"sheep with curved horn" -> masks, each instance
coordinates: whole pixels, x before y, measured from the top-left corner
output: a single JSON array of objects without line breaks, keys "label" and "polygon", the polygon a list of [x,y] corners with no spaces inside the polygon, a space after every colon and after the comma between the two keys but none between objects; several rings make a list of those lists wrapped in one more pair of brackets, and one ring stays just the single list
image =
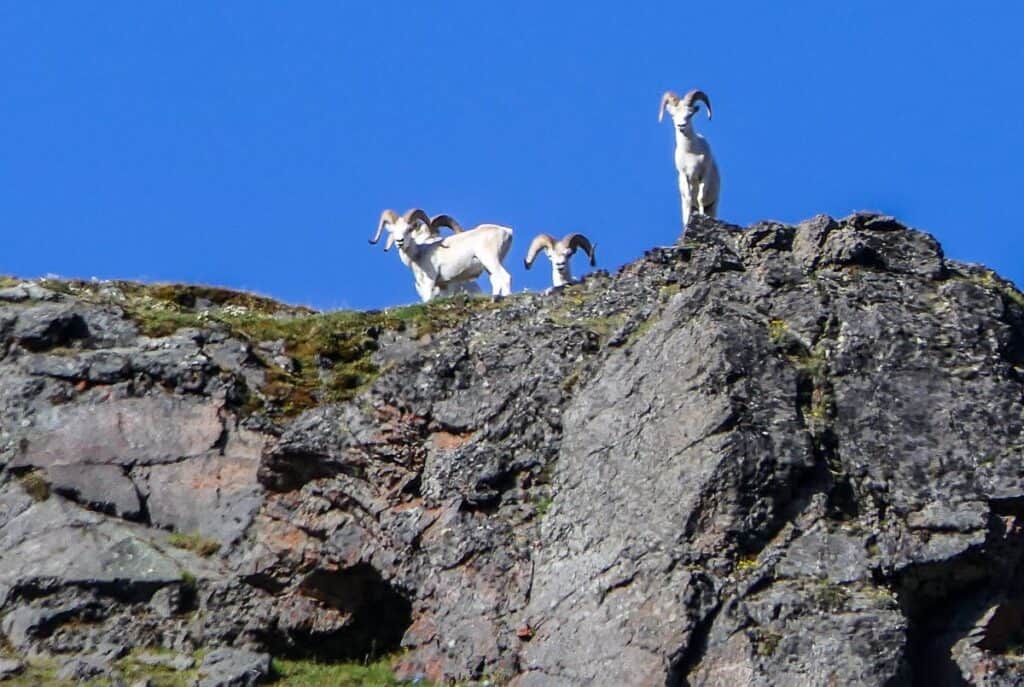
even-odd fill
[{"label": "sheep with curved horn", "polygon": [[[383,214],[378,230],[369,243],[379,242],[381,231],[387,230],[389,235],[385,250],[396,245],[403,262],[413,271],[417,290],[423,301],[429,301],[447,289],[458,289],[460,285],[475,280],[484,270],[490,275],[493,295],[509,295],[511,291],[511,277],[502,264],[511,244],[512,228],[491,224],[483,224],[464,232],[460,225],[449,215],[439,215],[432,219],[419,209],[414,209],[392,221]],[[415,239],[415,231],[438,231],[441,226],[449,226],[456,234],[420,242]]]},{"label": "sheep with curved horn", "polygon": [[710,121],[712,114],[710,99],[703,91],[694,89],[688,92],[681,98],[672,91],[667,91],[662,97],[659,110],[659,123],[663,120],[664,112],[668,110],[676,129],[675,165],[678,173],[678,180],[681,199],[683,229],[684,233],[692,212],[698,212],[714,218],[717,214],[720,191],[720,177],[718,168],[707,140],[694,131],[691,120],[698,109],[698,103],[704,103]]},{"label": "sheep with curved horn", "polygon": [[596,266],[595,247],[583,234],[571,233],[556,241],[551,235],[541,233],[533,239],[524,262],[525,268],[530,269],[538,253],[543,250],[551,262],[553,287],[563,286],[573,281],[570,268],[570,259],[575,253],[577,249],[581,249],[588,255],[591,267]]},{"label": "sheep with curved horn", "polygon": [[[402,223],[413,226],[410,234],[413,241],[422,244],[441,240],[440,227],[447,226],[457,233],[461,233],[463,229],[446,215],[438,215],[431,220],[421,208],[411,208],[401,216],[391,209],[385,209],[381,214],[375,236],[368,241],[373,245],[379,241],[381,234],[387,226]],[[479,284],[471,280],[449,284],[443,287],[434,286],[433,297],[446,297],[458,294],[477,295],[481,293]],[[393,234],[389,231],[384,251],[389,251],[393,244]],[[399,257],[405,266],[410,267],[409,259],[404,252],[399,251]],[[420,272],[413,270],[414,278],[418,280],[422,276]],[[422,285],[417,281],[416,285],[417,293],[421,293]]]}]

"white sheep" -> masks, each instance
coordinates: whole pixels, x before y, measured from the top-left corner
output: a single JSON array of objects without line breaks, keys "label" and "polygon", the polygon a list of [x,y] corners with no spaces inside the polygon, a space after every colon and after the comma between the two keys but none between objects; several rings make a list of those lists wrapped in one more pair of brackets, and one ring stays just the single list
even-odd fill
[{"label": "white sheep", "polygon": [[[417,290],[424,303],[437,296],[437,289],[476,279],[483,271],[488,271],[494,295],[509,295],[511,291],[511,277],[502,263],[511,245],[513,229],[501,225],[483,224],[464,232],[457,222],[446,214],[431,219],[421,209],[414,209],[393,221],[383,216],[371,244],[378,243],[382,230],[386,229],[389,235],[385,250],[395,245],[414,274]],[[456,234],[419,243],[412,237],[417,230],[422,231],[421,224],[435,230],[442,226],[452,227]]]},{"label": "white sheep", "polygon": [[706,94],[699,90],[691,90],[682,99],[670,90],[663,95],[659,111],[659,122],[662,121],[665,110],[669,111],[676,129],[675,165],[678,173],[678,180],[681,199],[683,230],[685,232],[691,213],[698,212],[714,218],[717,213],[720,191],[720,178],[718,169],[707,140],[693,130],[691,119],[697,111],[697,104],[702,102],[706,105],[709,121],[712,116],[711,104]]},{"label": "white sheep", "polygon": [[584,235],[577,233],[571,233],[556,241],[551,235],[541,233],[533,239],[524,262],[525,268],[530,269],[538,253],[543,250],[551,262],[553,286],[558,287],[572,282],[570,266],[570,258],[575,254],[576,250],[582,248],[589,258],[591,267],[596,266],[595,253],[595,247]]},{"label": "white sheep", "polygon": [[[392,224],[404,222],[413,226],[411,233],[412,240],[422,244],[441,240],[439,226],[450,226],[456,233],[461,232],[461,227],[454,227],[445,221],[449,218],[445,215],[438,215],[428,223],[414,220],[413,216],[419,209],[409,209],[404,215],[398,215],[394,210],[386,209],[381,214],[378,227],[378,236],[386,224]],[[435,286],[433,297],[449,297],[457,294],[476,295],[481,294],[480,286],[474,279],[445,285],[441,287]],[[410,267],[410,260],[404,252],[399,251],[399,257],[405,266]],[[393,243],[393,238],[390,232],[384,249],[389,251]],[[423,274],[420,270],[413,270],[414,279],[419,280]],[[421,293],[421,286],[418,280],[416,284],[417,293]]]}]

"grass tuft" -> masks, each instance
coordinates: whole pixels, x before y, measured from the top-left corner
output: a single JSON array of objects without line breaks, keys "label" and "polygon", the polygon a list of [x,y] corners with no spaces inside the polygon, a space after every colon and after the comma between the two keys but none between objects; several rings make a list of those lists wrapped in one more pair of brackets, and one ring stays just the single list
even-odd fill
[{"label": "grass tuft", "polygon": [[[343,663],[331,664],[305,660],[274,659],[272,664],[273,670],[278,678],[273,684],[279,687],[396,687],[407,683],[398,681],[391,667],[393,658],[384,658],[372,663]],[[416,683],[422,687],[429,687],[429,683],[421,681]]]},{"label": "grass tuft", "polygon": [[[220,544],[214,540],[204,537],[198,533],[190,533],[172,532],[168,539],[168,543],[175,547],[191,551],[202,557],[209,557],[217,553],[220,548]],[[186,575],[183,572],[183,581]]]},{"label": "grass tuft", "polygon": [[41,471],[35,470],[24,474],[19,480],[26,493],[37,502],[44,501],[48,499],[51,493],[49,484]]}]

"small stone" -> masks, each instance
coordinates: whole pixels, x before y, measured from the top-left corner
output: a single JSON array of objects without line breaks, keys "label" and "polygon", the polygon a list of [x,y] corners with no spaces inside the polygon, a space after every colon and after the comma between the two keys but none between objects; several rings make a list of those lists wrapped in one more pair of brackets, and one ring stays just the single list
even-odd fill
[{"label": "small stone", "polygon": [[17,659],[0,659],[0,680],[19,674],[24,671],[24,663]]},{"label": "small stone", "polygon": [[149,605],[160,617],[166,618],[170,618],[177,614],[181,608],[181,591],[179,586],[170,585],[161,589],[154,593],[150,600]]},{"label": "small stone", "polygon": [[201,666],[199,687],[253,687],[263,680],[270,673],[270,656],[266,653],[258,653],[239,649],[223,648],[214,650],[207,654]]},{"label": "small stone", "polygon": [[107,672],[108,665],[100,659],[96,657],[73,657],[64,663],[58,671],[57,674],[58,679],[79,682],[83,682],[92,678],[102,675]]}]

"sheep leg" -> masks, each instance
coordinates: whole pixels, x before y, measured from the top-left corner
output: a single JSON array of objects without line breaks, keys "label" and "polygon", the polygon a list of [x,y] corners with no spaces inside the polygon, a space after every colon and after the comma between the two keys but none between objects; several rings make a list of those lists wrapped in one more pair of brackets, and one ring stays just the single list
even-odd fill
[{"label": "sheep leg", "polygon": [[691,211],[691,189],[688,180],[684,177],[680,175],[680,180],[679,187],[681,199],[682,221],[684,232],[687,227]]},{"label": "sheep leg", "polygon": [[708,202],[710,193],[709,185],[704,182],[706,181],[700,180],[698,187],[697,197],[698,203],[698,211],[703,214],[709,217],[714,217],[715,207],[715,202]]},{"label": "sheep leg", "polygon": [[422,302],[429,302],[434,296],[436,291],[434,281],[424,279],[416,281],[416,288]]},{"label": "sheep leg", "polygon": [[511,295],[511,276],[498,259],[493,260],[481,259],[484,269],[488,272],[492,287],[492,295],[501,296]]}]

